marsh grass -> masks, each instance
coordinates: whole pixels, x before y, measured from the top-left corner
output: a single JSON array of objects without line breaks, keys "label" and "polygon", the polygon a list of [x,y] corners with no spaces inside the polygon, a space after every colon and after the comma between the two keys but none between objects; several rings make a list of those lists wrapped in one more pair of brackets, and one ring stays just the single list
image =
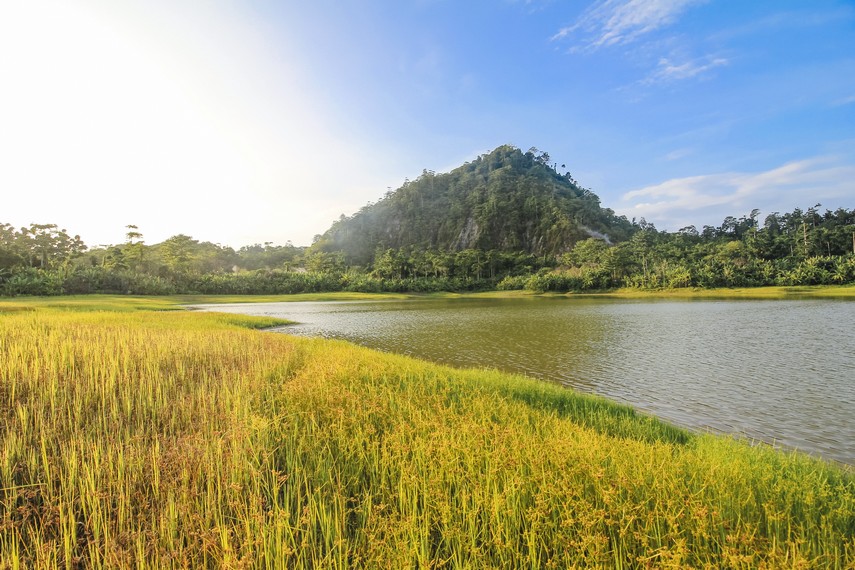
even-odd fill
[{"label": "marsh grass", "polygon": [[34,304],[31,309],[0,312],[0,568],[347,568],[682,567],[733,568],[851,568],[855,560],[855,480],[850,472],[816,460],[709,435],[691,434],[602,399],[494,371],[456,370],[334,341],[288,337],[248,330],[274,321],[224,314],[161,310],[158,304],[121,302],[110,311],[110,299],[94,299],[95,311]]},{"label": "marsh grass", "polygon": [[811,299],[815,298],[838,299],[855,299],[855,285],[821,285],[819,286],[775,286],[732,288],[715,288],[711,289],[693,288],[682,288],[651,290],[631,288],[626,288],[598,293],[574,293],[567,295],[574,297],[598,297],[636,299],[725,299]]},{"label": "marsh grass", "polygon": [[287,302],[314,301],[394,300],[401,300],[417,298],[424,295],[417,294],[395,293],[369,293],[341,291],[337,292],[315,293],[303,293],[276,295],[180,295],[168,297],[169,300],[185,305],[207,303],[213,304],[232,303]]},{"label": "marsh grass", "polygon": [[107,295],[77,295],[75,296],[28,297],[0,298],[0,312],[11,310],[73,311],[82,312],[93,312],[97,311],[118,312],[181,310],[179,298],[171,297],[137,296]]}]

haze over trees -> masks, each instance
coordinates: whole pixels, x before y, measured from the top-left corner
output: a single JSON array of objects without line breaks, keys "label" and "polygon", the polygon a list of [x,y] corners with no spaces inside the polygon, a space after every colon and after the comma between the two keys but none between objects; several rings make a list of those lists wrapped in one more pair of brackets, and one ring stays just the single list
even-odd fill
[{"label": "haze over trees", "polygon": [[581,291],[620,287],[657,288],[840,284],[855,282],[855,209],[821,210],[820,204],[786,213],[772,212],[761,219],[759,210],[723,220],[721,226],[687,226],[675,232],[660,231],[644,220],[628,220],[601,206],[597,196],[551,162],[548,154],[531,148],[527,153],[507,144],[443,175],[428,171],[349,216],[342,216],[308,248],[268,243],[232,248],[178,234],[160,243],[147,245],[141,228],[129,224],[124,244],[90,247],[54,224],[33,224],[23,229],[0,223],[0,295],[43,295],[103,292],[145,294],[198,293],[269,294],[326,291],[414,291],[471,290],[493,288],[544,291]]}]

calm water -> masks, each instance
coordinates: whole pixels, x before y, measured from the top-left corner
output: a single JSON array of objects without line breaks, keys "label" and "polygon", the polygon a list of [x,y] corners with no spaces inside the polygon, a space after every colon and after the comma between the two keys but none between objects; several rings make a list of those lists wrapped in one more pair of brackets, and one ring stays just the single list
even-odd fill
[{"label": "calm water", "polygon": [[683,426],[739,434],[855,465],[855,302],[817,300],[789,301],[640,301],[525,298],[217,305],[211,310],[278,316],[302,323],[278,329],[287,333],[345,339],[373,348],[412,355],[456,366],[493,367],[557,382],[579,390],[604,395]]}]

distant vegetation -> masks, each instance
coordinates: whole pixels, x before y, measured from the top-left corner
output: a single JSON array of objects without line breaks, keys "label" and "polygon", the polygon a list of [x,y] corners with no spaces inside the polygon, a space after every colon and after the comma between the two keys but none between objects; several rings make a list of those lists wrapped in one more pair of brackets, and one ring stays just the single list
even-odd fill
[{"label": "distant vegetation", "polygon": [[165,299],[89,298],[0,300],[0,568],[574,568],[850,568],[855,561],[855,482],[851,472],[805,456],[709,435],[688,433],[622,406],[542,382],[491,371],[461,371],[364,349],[348,343],[255,332],[247,329],[274,324],[271,319],[181,311]]},{"label": "distant vegetation", "polygon": [[349,217],[342,216],[309,247],[264,243],[234,249],[178,234],[159,244],[146,245],[139,229],[129,225],[125,243],[91,248],[53,224],[37,224],[18,229],[0,223],[0,295],[45,295],[91,293],[173,294],[178,293],[229,294],[276,294],[331,291],[395,292],[462,291],[493,289],[526,289],[536,291],[585,291],[627,287],[647,289],[843,284],[855,282],[855,209],[822,210],[820,204],[786,213],[774,212],[759,220],[759,211],[725,219],[720,226],[686,227],[674,232],[659,231],[644,220],[629,220],[601,207],[596,195],[578,185],[568,173],[560,174],[546,153],[503,146],[444,175],[427,172]]}]

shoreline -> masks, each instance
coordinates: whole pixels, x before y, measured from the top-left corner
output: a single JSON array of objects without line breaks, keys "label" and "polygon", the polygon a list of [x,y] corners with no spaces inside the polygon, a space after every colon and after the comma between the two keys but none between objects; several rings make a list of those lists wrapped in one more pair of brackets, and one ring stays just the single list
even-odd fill
[{"label": "shoreline", "polygon": [[626,288],[602,291],[558,293],[540,293],[522,290],[500,291],[416,293],[371,293],[349,292],[306,293],[279,295],[197,295],[173,296],[168,299],[180,299],[182,304],[213,304],[267,302],[371,301],[388,300],[444,299],[469,298],[473,299],[543,297],[558,298],[649,299],[708,299],[715,300],[738,299],[776,299],[780,300],[827,299],[855,300],[855,285],[820,285],[794,287],[782,286],[704,289],[675,289],[645,290]]},{"label": "shoreline", "polygon": [[104,294],[36,297],[32,296],[12,297],[0,297],[0,314],[5,313],[30,310],[36,307],[75,310],[91,310],[93,306],[101,305],[104,310],[182,310],[186,305],[213,304],[291,302],[356,301],[474,298],[513,298],[530,297],[623,299],[726,300],[730,299],[779,300],[828,299],[855,300],[855,285],[779,286],[706,289],[691,288],[648,290],[625,288],[592,292],[540,293],[525,290],[466,292],[409,293],[368,293],[348,291],[317,293],[240,295],[181,295],[155,296]]},{"label": "shoreline", "polygon": [[673,289],[645,290],[625,288],[601,291],[560,293],[540,293],[522,290],[500,291],[416,293],[381,293],[343,292],[309,293],[269,295],[183,295],[153,296],[110,294],[93,294],[85,295],[0,297],[0,315],[37,309],[64,310],[78,311],[82,310],[129,311],[148,310],[165,311],[186,310],[189,305],[294,302],[393,301],[428,299],[494,299],[538,297],[544,298],[640,300],[796,300],[815,299],[855,301],[855,285],[819,285],[794,287],[784,286],[705,289]]}]

